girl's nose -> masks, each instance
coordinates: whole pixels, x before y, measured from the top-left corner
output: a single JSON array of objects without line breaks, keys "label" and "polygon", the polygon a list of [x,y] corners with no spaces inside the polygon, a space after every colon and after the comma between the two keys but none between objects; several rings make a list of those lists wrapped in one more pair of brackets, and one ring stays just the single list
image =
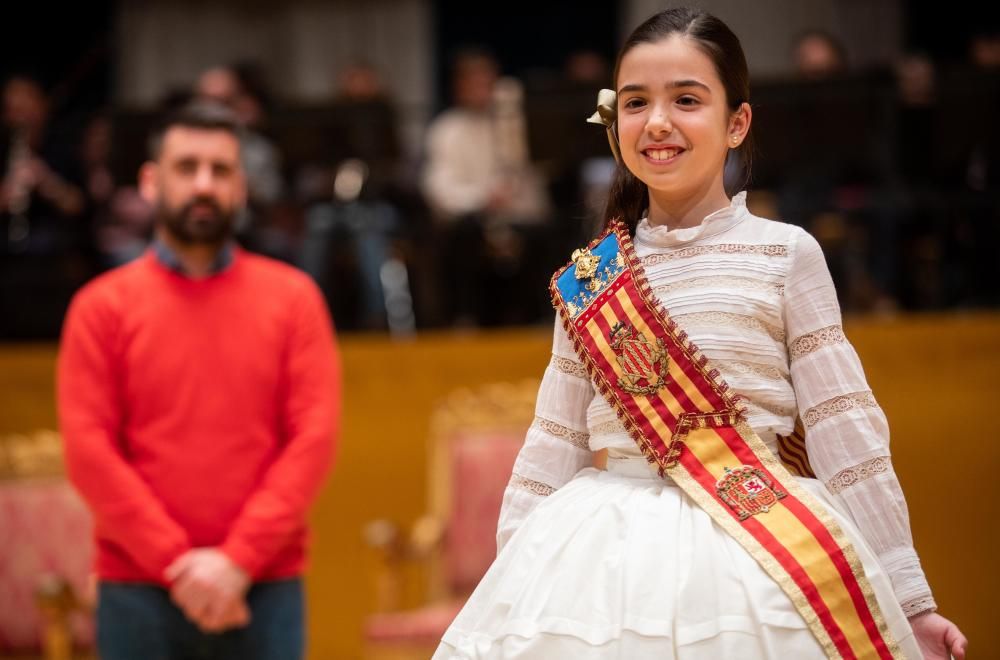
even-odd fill
[{"label": "girl's nose", "polygon": [[647,131],[652,135],[658,135],[667,134],[672,131],[672,125],[667,111],[661,108],[654,108],[650,115],[646,125]]}]

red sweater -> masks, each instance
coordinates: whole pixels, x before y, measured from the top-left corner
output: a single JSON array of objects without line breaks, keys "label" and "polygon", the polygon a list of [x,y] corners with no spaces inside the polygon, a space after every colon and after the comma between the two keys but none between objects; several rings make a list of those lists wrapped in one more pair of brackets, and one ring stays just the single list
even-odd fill
[{"label": "red sweater", "polygon": [[165,584],[163,570],[182,553],[193,547],[217,546],[258,580],[294,576],[302,571],[305,553],[307,508],[319,490],[330,465],[335,424],[339,415],[339,369],[332,326],[319,290],[306,275],[276,261],[236,250],[232,264],[223,272],[194,281],[166,268],[152,253],[96,279],[76,294],[66,318],[58,364],[58,405],[69,476],[95,514],[97,544],[97,573],[102,579]]}]

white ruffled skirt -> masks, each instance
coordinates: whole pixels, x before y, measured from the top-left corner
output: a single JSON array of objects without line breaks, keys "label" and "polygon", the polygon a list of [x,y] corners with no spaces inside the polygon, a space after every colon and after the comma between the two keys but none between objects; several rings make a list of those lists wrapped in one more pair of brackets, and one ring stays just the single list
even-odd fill
[{"label": "white ruffled skirt", "polygon": [[[785,593],[741,546],[721,529],[676,485],[655,475],[643,459],[609,461],[609,472],[587,468],[538,506],[510,539],[445,635],[432,659],[642,660],[821,659],[826,655]],[[817,480],[800,478],[800,484],[824,503],[855,546],[891,631],[907,658],[921,659],[911,628],[894,598],[889,579],[849,518]]]}]

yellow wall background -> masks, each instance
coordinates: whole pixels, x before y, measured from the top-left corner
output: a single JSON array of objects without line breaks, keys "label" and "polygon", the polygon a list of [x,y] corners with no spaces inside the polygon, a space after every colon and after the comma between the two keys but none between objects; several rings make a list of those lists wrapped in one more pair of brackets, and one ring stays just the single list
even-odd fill
[{"label": "yellow wall background", "polygon": [[[1000,631],[995,623],[995,594],[1000,592],[1000,571],[996,569],[998,480],[998,425],[993,413],[1000,409],[1000,314],[972,314],[850,320],[845,330],[861,356],[870,383],[891,424],[893,460],[908,499],[916,544],[942,612],[957,622],[971,639],[971,658],[989,657],[1000,644]],[[312,564],[308,577],[310,617],[310,659],[360,659],[362,619],[373,608],[372,575],[375,560],[366,552],[361,531],[365,521],[385,517],[406,525],[423,513],[427,489],[427,447],[430,413],[434,403],[454,388],[540,376],[548,360],[551,332],[544,329],[492,333],[430,334],[409,342],[393,342],[381,337],[353,336],[340,339],[344,372],[344,414],[335,468],[313,511],[314,535]],[[48,345],[0,346],[0,434],[56,427],[52,379],[57,348]],[[419,585],[408,593],[409,602],[420,601]]]}]

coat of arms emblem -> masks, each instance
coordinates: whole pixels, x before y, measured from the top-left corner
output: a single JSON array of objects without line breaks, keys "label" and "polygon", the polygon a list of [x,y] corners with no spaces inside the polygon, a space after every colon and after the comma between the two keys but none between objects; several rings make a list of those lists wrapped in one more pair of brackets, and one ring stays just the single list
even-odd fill
[{"label": "coat of arms emblem", "polygon": [[593,278],[597,272],[598,267],[600,263],[600,257],[591,253],[588,248],[582,248],[574,251],[571,258],[575,265],[575,277],[580,280]]},{"label": "coat of arms emblem", "polygon": [[624,375],[618,379],[618,386],[627,393],[653,395],[666,385],[668,374],[668,353],[662,338],[657,338],[655,346],[631,325],[620,321],[611,328],[609,335],[610,346]]},{"label": "coat of arms emblem", "polygon": [[716,487],[720,499],[736,512],[741,522],[751,516],[768,512],[780,499],[784,498],[787,494],[774,486],[772,481],[762,470],[744,465],[735,469],[725,468],[726,474],[717,481]]}]

